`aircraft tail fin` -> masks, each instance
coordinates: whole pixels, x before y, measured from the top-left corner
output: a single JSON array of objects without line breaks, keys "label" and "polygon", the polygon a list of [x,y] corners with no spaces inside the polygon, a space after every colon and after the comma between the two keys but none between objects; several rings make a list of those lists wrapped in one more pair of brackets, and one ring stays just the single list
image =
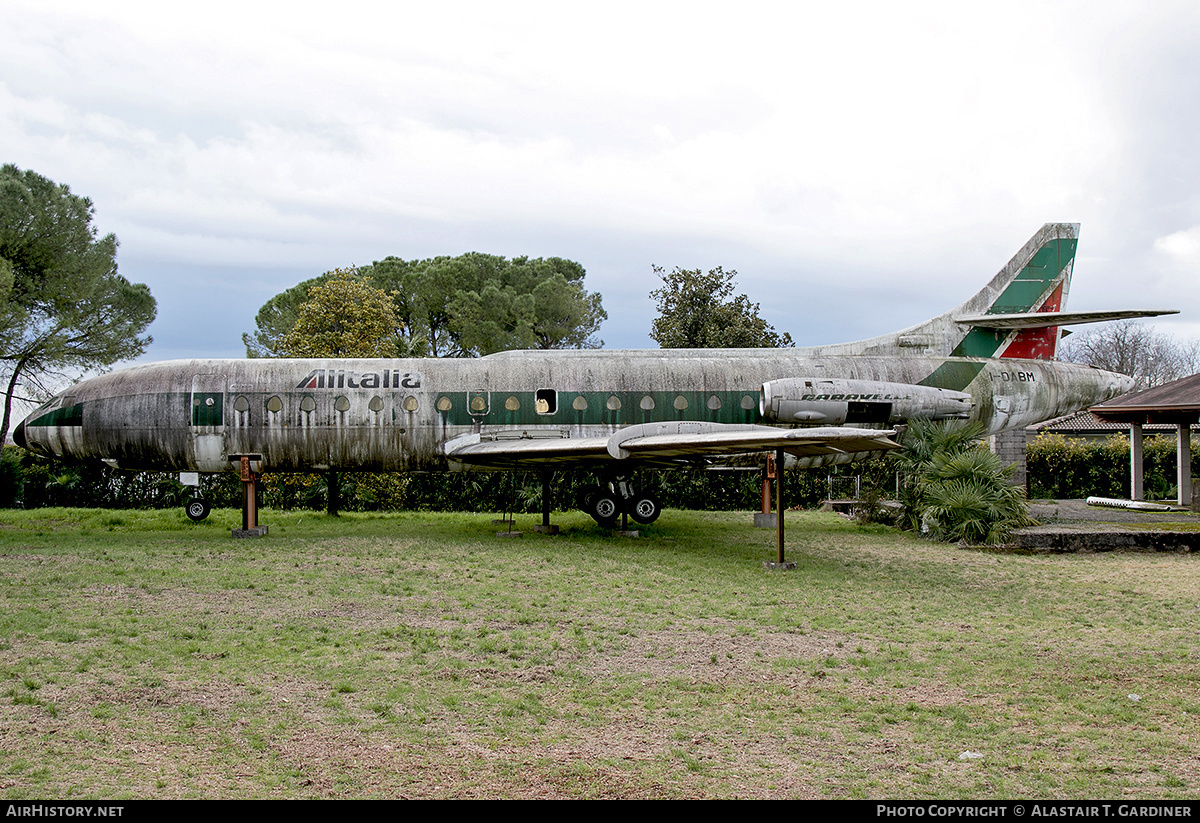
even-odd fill
[{"label": "aircraft tail fin", "polygon": [[968,300],[946,313],[905,330],[867,340],[814,349],[814,353],[910,356],[1053,359],[1057,349],[1076,251],[1079,225],[1068,223],[1050,223],[1043,226],[984,287]]},{"label": "aircraft tail fin", "polygon": [[1054,359],[1061,336],[1060,326],[1068,295],[1078,241],[1079,225],[1066,223],[1045,224],[980,292],[948,314],[955,324],[968,329],[948,354],[954,356],[1041,359]]}]

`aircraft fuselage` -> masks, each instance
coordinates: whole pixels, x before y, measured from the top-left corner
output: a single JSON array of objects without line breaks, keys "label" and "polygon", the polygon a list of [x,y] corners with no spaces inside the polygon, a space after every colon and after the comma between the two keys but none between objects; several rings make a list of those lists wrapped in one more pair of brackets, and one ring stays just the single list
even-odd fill
[{"label": "aircraft fuselage", "polygon": [[[993,433],[1029,425],[1109,399],[1129,389],[1130,378],[1077,364],[1040,360],[813,354],[801,349],[779,350],[511,351],[478,359],[318,360],[182,360],[136,366],[80,382],[31,414],[14,435],[20,444],[43,454],[102,460],[126,469],[216,472],[231,470],[229,455],[261,455],[261,471],[345,470],[350,471],[446,470],[445,443],[469,433],[506,437],[602,438],[628,426],[665,421],[697,421],[796,428],[803,424],[774,419],[761,401],[764,382],[801,378],[875,381],[969,392],[972,416]],[[868,412],[889,401],[882,393],[815,396],[815,402],[854,404],[845,425],[887,427]]]}]

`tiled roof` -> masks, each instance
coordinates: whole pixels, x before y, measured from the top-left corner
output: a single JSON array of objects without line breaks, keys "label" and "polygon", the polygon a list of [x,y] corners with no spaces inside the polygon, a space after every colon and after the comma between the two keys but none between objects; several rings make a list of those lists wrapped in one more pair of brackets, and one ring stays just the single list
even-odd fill
[{"label": "tiled roof", "polygon": [[[1129,428],[1128,424],[1102,420],[1089,411],[1085,410],[1027,427],[1026,431],[1031,433],[1086,434],[1111,434],[1128,432]],[[1147,424],[1143,426],[1144,433],[1175,433],[1174,424]],[[1193,424],[1191,428],[1195,431],[1200,431],[1200,424]]]},{"label": "tiled roof", "polygon": [[1200,409],[1200,373],[1141,391],[1128,393],[1092,408],[1103,410],[1111,409],[1117,411],[1124,409],[1156,409],[1160,410],[1181,409]]}]

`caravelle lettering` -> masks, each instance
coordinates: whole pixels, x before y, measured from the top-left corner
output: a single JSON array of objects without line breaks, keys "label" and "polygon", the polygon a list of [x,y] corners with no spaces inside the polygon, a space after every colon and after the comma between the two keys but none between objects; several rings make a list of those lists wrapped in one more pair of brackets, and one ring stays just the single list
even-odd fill
[{"label": "caravelle lettering", "polygon": [[798,400],[805,401],[869,401],[906,399],[890,394],[811,394],[809,395],[802,395]]},{"label": "caravelle lettering", "polygon": [[340,369],[313,369],[295,387],[299,389],[327,389],[342,388],[359,389],[394,388],[417,389],[421,387],[422,379],[420,373],[405,373],[398,370],[386,370],[380,373],[362,373]]}]

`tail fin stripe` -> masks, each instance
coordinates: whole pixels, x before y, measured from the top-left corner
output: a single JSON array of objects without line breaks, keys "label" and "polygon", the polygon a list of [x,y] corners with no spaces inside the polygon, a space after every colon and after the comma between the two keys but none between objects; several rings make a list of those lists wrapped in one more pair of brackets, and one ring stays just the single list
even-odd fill
[{"label": "tail fin stripe", "polygon": [[[1076,238],[1056,238],[1047,241],[1033,254],[1029,261],[987,309],[985,314],[1019,314],[1035,311],[1058,311],[1063,298],[1064,286],[1070,275],[1077,244]],[[1054,357],[1058,338],[1057,326],[1011,332],[972,328],[954,349],[951,356],[982,357],[1023,357],[1049,359]]]}]

